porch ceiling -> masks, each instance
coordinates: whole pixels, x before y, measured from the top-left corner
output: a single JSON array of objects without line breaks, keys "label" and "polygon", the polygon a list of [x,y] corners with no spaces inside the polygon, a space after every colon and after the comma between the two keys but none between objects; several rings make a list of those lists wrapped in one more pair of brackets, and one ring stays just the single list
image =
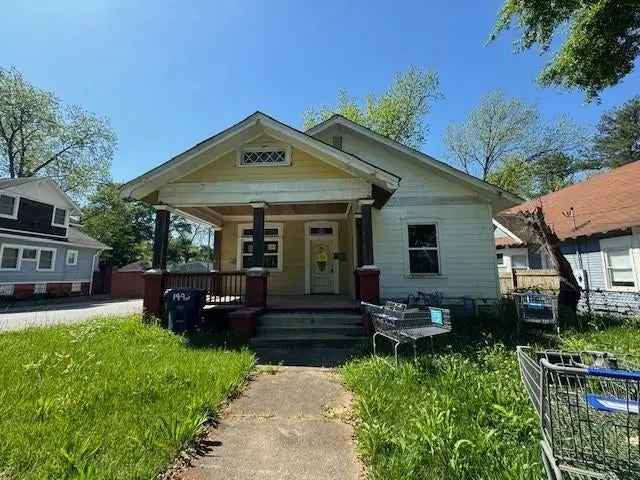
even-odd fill
[{"label": "porch ceiling", "polygon": [[[338,203],[297,203],[269,205],[265,210],[266,216],[289,216],[294,215],[298,216],[311,215],[346,215],[349,205],[346,201]],[[178,213],[185,213],[196,219],[222,227],[224,220],[234,219],[232,217],[249,217],[253,214],[251,205],[228,205],[226,206],[188,207],[180,207],[177,209]]]}]

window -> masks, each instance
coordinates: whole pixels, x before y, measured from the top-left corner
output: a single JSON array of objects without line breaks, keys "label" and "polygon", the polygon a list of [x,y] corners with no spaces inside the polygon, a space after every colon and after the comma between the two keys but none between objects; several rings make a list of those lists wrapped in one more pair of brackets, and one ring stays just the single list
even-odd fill
[{"label": "window", "polygon": [[[282,225],[268,224],[265,228],[264,257],[264,262],[265,268],[276,271],[282,271]],[[238,269],[247,269],[252,267],[253,253],[253,230],[251,226],[240,226],[238,265]]]},{"label": "window", "polygon": [[309,233],[311,234],[309,235],[325,236],[325,235],[329,236],[333,236],[333,227],[311,227]]},{"label": "window", "polygon": [[636,268],[633,258],[632,237],[630,236],[617,237],[600,239],[600,247],[602,251],[602,258],[606,283],[607,288],[614,290],[633,291],[638,290],[639,285]]},{"label": "window", "polygon": [[529,265],[528,264],[528,256],[525,254],[519,254],[515,255],[512,255],[511,260],[512,268],[517,269],[528,269]]},{"label": "window", "polygon": [[0,217],[8,218],[13,219],[17,219],[17,215],[18,207],[19,202],[18,197],[12,195],[4,194],[0,194]]},{"label": "window", "polygon": [[275,166],[290,165],[291,161],[290,147],[275,147],[260,147],[256,148],[252,147],[245,148],[239,151],[239,166]]},{"label": "window", "polygon": [[0,251],[0,270],[19,270],[20,266],[20,247],[11,246],[3,245]]},{"label": "window", "polygon": [[496,253],[497,265],[501,266],[504,265],[504,257],[502,253],[498,253],[497,255]]},{"label": "window", "polygon": [[52,225],[56,226],[65,227],[66,227],[66,221],[67,211],[64,209],[56,207],[54,207],[52,221]]},{"label": "window", "polygon": [[605,266],[607,274],[608,284],[612,287],[628,287],[633,288],[635,285],[633,268],[629,249],[609,249],[604,251],[605,259]]},{"label": "window", "polygon": [[68,250],[66,256],[66,265],[74,266],[77,265],[78,259],[78,251],[76,250]]},{"label": "window", "polygon": [[52,249],[40,249],[38,256],[37,266],[36,271],[53,271],[55,267],[55,256],[56,250]]},{"label": "window", "polygon": [[22,257],[21,257],[24,262],[24,260],[35,261],[37,258],[37,249],[31,248],[24,248],[22,251]]},{"label": "window", "polygon": [[407,224],[408,242],[409,272],[412,274],[440,274],[440,267],[437,234],[437,229],[435,224]]}]

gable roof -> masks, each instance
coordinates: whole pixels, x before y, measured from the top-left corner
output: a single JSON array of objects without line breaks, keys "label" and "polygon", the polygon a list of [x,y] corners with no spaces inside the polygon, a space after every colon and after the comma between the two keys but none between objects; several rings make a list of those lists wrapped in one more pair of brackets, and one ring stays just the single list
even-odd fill
[{"label": "gable roof", "polygon": [[436,170],[447,175],[455,178],[476,188],[496,196],[503,197],[508,201],[514,203],[519,203],[524,200],[516,195],[453,167],[446,163],[438,160],[418,150],[402,144],[388,137],[382,135],[339,114],[334,114],[330,118],[307,130],[307,134],[311,135],[315,135],[335,125],[340,125],[385,145],[390,148],[403,153]]},{"label": "gable roof", "polygon": [[[635,161],[605,173],[596,175],[582,182],[548,194],[503,211],[500,215],[535,210],[536,206],[541,206],[547,223],[561,240],[625,229],[640,225],[640,161]],[[573,208],[573,219],[570,215]]]},{"label": "gable roof", "polygon": [[[58,185],[51,177],[24,177],[15,179],[7,178],[0,178],[0,190],[6,190],[21,196],[25,196],[37,201],[43,201],[37,198],[38,196],[36,191],[33,195],[28,194],[24,195],[24,189],[19,187],[29,184],[45,183],[51,187],[61,199],[70,208],[71,212],[80,213],[80,209],[76,204]],[[19,188],[19,191],[14,191],[15,188]]]},{"label": "gable roof", "polygon": [[[178,167],[184,167],[203,153],[221,143],[234,137],[252,126],[261,125],[269,130],[300,144],[308,146],[332,159],[342,168],[365,177],[373,183],[391,190],[396,189],[401,177],[376,166],[354,155],[339,149],[275,119],[257,110],[256,112],[228,128],[206,139],[173,158],[125,184],[122,188],[122,196],[126,198],[135,198],[140,199],[163,184],[186,174],[184,168],[180,171]],[[202,166],[209,162],[204,162]]]},{"label": "gable roof", "polygon": [[528,245],[537,245],[539,241],[533,232],[522,218],[515,214],[498,214],[493,222],[496,227],[506,234],[504,237],[495,237],[495,243],[497,247],[524,247]]}]

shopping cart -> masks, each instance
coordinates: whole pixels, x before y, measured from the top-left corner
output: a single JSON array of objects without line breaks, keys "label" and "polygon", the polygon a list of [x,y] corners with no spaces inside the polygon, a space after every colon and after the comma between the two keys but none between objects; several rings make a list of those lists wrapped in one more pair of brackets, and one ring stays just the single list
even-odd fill
[{"label": "shopping cart", "polygon": [[513,296],[516,306],[517,314],[517,337],[520,338],[520,333],[524,324],[537,326],[538,327],[550,326],[554,327],[557,333],[560,334],[558,310],[558,296],[554,294],[548,294],[536,292],[525,292],[521,293],[514,293]]},{"label": "shopping cart", "polygon": [[376,354],[376,336],[382,336],[394,342],[394,350],[396,366],[398,362],[398,347],[404,343],[412,343],[414,356],[414,361],[417,360],[417,341],[422,338],[430,338],[431,348],[433,352],[433,337],[441,334],[450,333],[452,329],[449,309],[430,307],[424,309],[408,308],[405,304],[389,302],[382,306],[361,302],[362,306],[371,317],[375,331],[373,338],[373,353]]},{"label": "shopping cart", "polygon": [[640,362],[637,356],[612,354],[604,352],[569,352],[555,351],[535,352],[529,347],[517,347],[518,360],[523,383],[541,420],[542,434],[541,444],[543,461],[549,480],[575,479],[640,479]]}]

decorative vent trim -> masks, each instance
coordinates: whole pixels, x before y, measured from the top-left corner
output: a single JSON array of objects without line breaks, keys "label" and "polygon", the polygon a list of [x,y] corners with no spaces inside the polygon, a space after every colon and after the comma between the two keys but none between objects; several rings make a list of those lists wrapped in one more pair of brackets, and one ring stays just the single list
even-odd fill
[{"label": "decorative vent trim", "polygon": [[276,146],[247,147],[238,151],[238,166],[244,167],[247,166],[285,166],[291,164],[291,149],[287,146]]}]

